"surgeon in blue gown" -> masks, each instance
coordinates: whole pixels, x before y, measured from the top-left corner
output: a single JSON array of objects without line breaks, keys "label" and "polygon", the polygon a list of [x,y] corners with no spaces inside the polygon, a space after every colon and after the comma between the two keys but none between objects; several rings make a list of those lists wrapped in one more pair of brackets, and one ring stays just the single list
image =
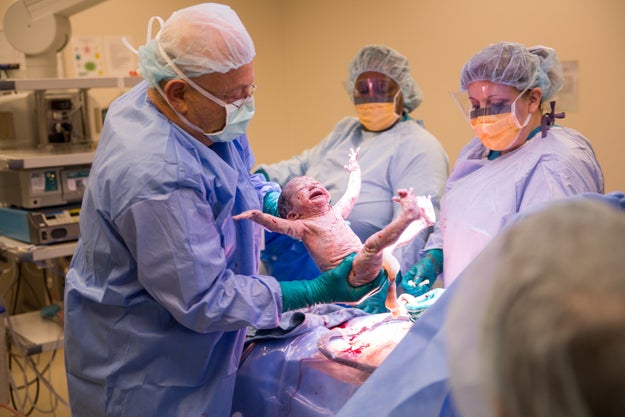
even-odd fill
[{"label": "surgeon in blue gown", "polygon": [[[330,191],[333,200],[337,201],[345,192],[349,177],[344,168],[346,157],[352,149],[360,148],[359,159],[362,172],[362,184],[359,198],[347,219],[351,227],[362,241],[384,228],[400,211],[400,206],[391,200],[398,189],[412,187],[416,195],[430,195],[436,210],[448,176],[448,158],[438,139],[410,115],[423,102],[423,92],[412,76],[408,59],[389,46],[372,44],[360,49],[349,64],[346,85],[348,94],[354,105],[355,116],[347,116],[340,120],[329,134],[316,145],[289,159],[270,164],[261,164],[256,168],[271,180],[283,185],[296,176],[306,175],[314,177]],[[287,236],[269,233],[266,240],[266,248],[262,253],[264,265],[280,279],[290,279],[293,269],[313,277],[319,272],[302,244]],[[394,252],[404,270],[413,265],[432,228],[427,228],[410,243]]]},{"label": "surgeon in blue gown", "polygon": [[563,84],[563,72],[555,50],[544,46],[527,47],[515,42],[497,42],[479,51],[463,67],[460,80],[461,90],[455,96],[465,118],[471,125],[476,135],[460,152],[446,186],[441,202],[440,214],[417,264],[404,273],[402,284],[404,291],[412,292],[428,286],[419,284],[427,281],[431,286],[438,276],[447,288],[462,271],[500,230],[519,212],[552,200],[586,192],[604,193],[604,177],[590,141],[579,132],[560,123],[566,114],[556,112],[555,96]]},{"label": "surgeon in blue gown", "polygon": [[[254,44],[235,12],[227,6],[207,2],[179,10],[165,22],[158,18],[150,19],[147,44],[138,50],[140,72],[145,80],[111,104],[92,165],[80,215],[80,237],[65,283],[65,357],[71,414],[76,417],[121,416],[230,416],[235,377],[248,326],[264,330],[277,326],[284,311],[322,302],[355,301],[382,284],[383,273],[372,283],[355,289],[346,283],[351,259],[314,279],[280,283],[273,277],[257,275],[261,229],[251,221],[233,222],[232,215],[264,206],[265,195],[280,188],[249,172],[255,162],[244,131],[254,112]],[[158,34],[151,40],[151,25],[155,20],[161,24]]]}]

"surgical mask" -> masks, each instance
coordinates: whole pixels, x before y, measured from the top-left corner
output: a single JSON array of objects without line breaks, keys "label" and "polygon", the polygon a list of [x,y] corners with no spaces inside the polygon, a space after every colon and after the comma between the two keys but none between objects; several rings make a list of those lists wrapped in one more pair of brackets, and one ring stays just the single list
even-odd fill
[{"label": "surgical mask", "polygon": [[246,131],[247,127],[255,112],[254,99],[252,95],[235,101],[231,103],[227,103],[207,91],[186,76],[173,62],[159,44],[159,51],[163,57],[180,78],[187,82],[191,87],[208,99],[225,108],[226,112],[225,124],[223,129],[217,132],[206,132],[196,125],[191,122],[173,107],[160,87],[156,88],[172,109],[184,123],[192,129],[201,133],[214,142],[229,142],[243,135]]},{"label": "surgical mask", "polygon": [[532,115],[528,113],[527,117],[524,123],[520,123],[517,118],[515,109],[518,98],[522,96],[525,91],[523,91],[514,101],[510,107],[510,112],[498,114],[490,114],[478,116],[470,119],[470,123],[477,136],[485,147],[491,150],[500,151],[509,150],[519,138],[520,132],[529,122]]},{"label": "surgical mask", "polygon": [[382,102],[364,103],[355,105],[355,110],[360,121],[367,130],[376,132],[385,130],[392,126],[400,117],[400,115],[396,113],[396,102],[399,95],[399,91],[395,96],[392,102]]},{"label": "surgical mask", "polygon": [[255,112],[254,97],[249,95],[247,98],[241,99],[231,103],[217,103],[226,108],[226,123],[222,131],[209,133],[201,132],[214,142],[229,142],[245,134],[247,127]]}]

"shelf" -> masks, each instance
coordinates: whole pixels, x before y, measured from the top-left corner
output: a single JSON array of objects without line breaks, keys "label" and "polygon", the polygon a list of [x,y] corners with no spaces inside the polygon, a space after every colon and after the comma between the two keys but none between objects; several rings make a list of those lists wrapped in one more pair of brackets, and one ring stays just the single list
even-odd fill
[{"label": "shelf", "polygon": [[5,245],[7,250],[7,255],[12,257],[19,262],[37,262],[45,260],[73,255],[77,245],[77,241],[71,241],[46,245],[35,245],[19,241],[0,235],[0,243]]},{"label": "shelf", "polygon": [[46,319],[42,318],[39,311],[35,311],[26,313],[9,316],[7,318],[7,329],[9,329],[9,322],[15,335],[21,340],[17,341],[23,345],[28,355],[36,354],[45,351],[52,350],[63,347],[64,339],[64,331],[61,325],[50,319]]},{"label": "shelf", "polygon": [[88,165],[92,163],[96,147],[96,143],[82,145],[68,146],[49,148],[38,148],[26,149],[6,150],[0,151],[0,166],[12,169],[26,169],[56,167],[63,166]]},{"label": "shelf", "polygon": [[17,91],[32,90],[80,89],[99,88],[126,88],[131,87],[141,82],[144,79],[140,77],[87,77],[85,78],[53,78],[31,79],[16,79],[0,80],[0,90]]}]

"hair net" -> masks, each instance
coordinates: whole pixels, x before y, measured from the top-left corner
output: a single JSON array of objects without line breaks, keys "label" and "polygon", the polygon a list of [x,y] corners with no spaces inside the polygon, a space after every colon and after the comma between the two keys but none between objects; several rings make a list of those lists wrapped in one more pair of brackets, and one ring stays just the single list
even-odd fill
[{"label": "hair net", "polygon": [[354,84],[358,76],[364,72],[372,71],[381,73],[391,78],[400,86],[403,98],[404,108],[407,112],[411,112],[419,106],[423,99],[423,94],[420,88],[411,75],[408,60],[398,52],[392,48],[380,45],[369,45],[362,48],[350,63],[347,87],[350,96],[353,96],[353,92]]},{"label": "hair net", "polygon": [[460,81],[462,90],[467,90],[468,85],[476,81],[489,81],[495,83],[509,85],[521,90],[538,87],[542,90],[542,101],[546,101],[555,96],[562,86],[563,80],[562,68],[554,49],[543,46],[536,46],[528,48],[518,43],[506,42],[499,42],[483,49],[474,55],[463,67]]},{"label": "hair net", "polygon": [[453,299],[446,324],[450,353],[451,386],[461,414],[467,417],[492,417],[498,415],[513,417],[613,417],[625,415],[625,401],[621,398],[625,388],[625,262],[622,251],[625,246],[625,214],[602,202],[580,197],[572,197],[527,215],[500,234],[467,269],[458,282],[457,297]]},{"label": "hair net", "polygon": [[[236,13],[229,6],[213,3],[203,3],[176,11],[162,26],[155,38],[150,40],[138,50],[139,62],[139,71],[152,87],[162,80],[180,78],[159,53],[159,44],[179,69],[190,78],[214,72],[224,73],[242,66],[252,61],[255,55],[255,49],[251,38]],[[148,39],[150,35],[151,21],[148,27]]]}]

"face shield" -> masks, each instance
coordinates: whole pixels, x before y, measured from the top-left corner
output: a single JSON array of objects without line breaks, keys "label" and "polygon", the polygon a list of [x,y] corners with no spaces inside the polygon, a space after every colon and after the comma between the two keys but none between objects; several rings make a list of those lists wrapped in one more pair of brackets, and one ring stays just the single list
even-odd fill
[{"label": "face shield", "polygon": [[483,116],[487,116],[513,112],[514,107],[513,104],[507,104],[503,102],[491,103],[487,103],[483,108],[480,104],[475,104],[469,99],[468,92],[464,91],[459,91],[457,92],[451,93],[452,98],[465,118],[469,121],[472,119]]},{"label": "face shield", "polygon": [[400,91],[399,85],[392,79],[382,74],[359,78],[354,83],[353,97],[354,103],[356,105],[367,103],[387,103],[394,102],[396,97]]},{"label": "face shield", "polygon": [[463,114],[470,124],[476,135],[487,149],[501,152],[509,150],[519,146],[519,140],[522,130],[529,122],[532,115],[528,112],[522,124],[519,120],[516,109],[517,100],[524,95],[527,90],[523,90],[510,103],[510,97],[505,95],[477,94],[469,99],[467,92],[451,94]]},{"label": "face shield", "polygon": [[451,93],[452,98],[467,121],[471,122],[475,119],[482,118],[488,116],[493,116],[511,113],[516,125],[521,128],[524,125],[519,122],[516,112],[516,102],[529,90],[527,89],[520,92],[520,94],[510,103],[504,100],[491,101],[487,101],[484,103],[477,103],[477,101],[470,99],[467,91],[460,91]]}]

